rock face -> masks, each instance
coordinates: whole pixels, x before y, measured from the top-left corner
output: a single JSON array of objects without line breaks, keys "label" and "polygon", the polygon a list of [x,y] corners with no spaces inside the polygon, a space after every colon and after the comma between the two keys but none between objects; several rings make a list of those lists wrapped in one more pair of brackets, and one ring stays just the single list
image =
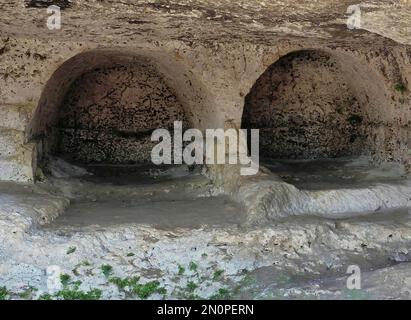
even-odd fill
[{"label": "rock face", "polygon": [[144,65],[128,67],[123,66],[100,70],[96,70],[83,75],[72,84],[60,109],[56,128],[52,132],[58,131],[56,145],[52,152],[67,158],[84,163],[125,164],[147,162],[151,162],[150,153],[156,142],[151,142],[150,138],[152,131],[158,128],[168,129],[173,135],[173,121],[183,121],[188,126],[181,104],[152,67]]},{"label": "rock face", "polygon": [[[33,181],[34,173],[43,156],[49,154],[60,131],[55,130],[67,94],[86,77],[98,69],[113,70],[135,64],[145,67],[152,78],[161,77],[172,94],[165,93],[172,105],[181,104],[190,126],[201,129],[223,127],[226,121],[231,121],[240,128],[244,109],[258,118],[264,117],[263,106],[249,107],[263,92],[255,92],[272,72],[276,75],[271,81],[279,84],[285,91],[274,98],[271,107],[277,114],[265,130],[263,145],[267,145],[276,136],[281,142],[276,149],[268,148],[268,155],[300,157],[365,153],[371,154],[378,160],[402,161],[407,158],[410,111],[409,84],[411,80],[409,37],[409,4],[403,3],[393,4],[389,1],[361,3],[361,29],[347,29],[347,9],[352,1],[317,1],[315,6],[294,1],[275,1],[268,4],[252,1],[245,5],[216,1],[186,1],[167,3],[124,2],[110,5],[95,1],[30,1],[22,8],[16,1],[0,5],[3,12],[0,49],[1,113],[8,115],[0,119],[3,129],[21,131],[26,139],[15,144],[13,154],[2,155],[2,180]],[[62,30],[48,30],[46,26],[47,14],[45,6],[51,3],[62,6]],[[62,146],[81,159],[85,159],[70,141],[81,134],[83,143],[90,133],[81,126],[75,132],[67,125]],[[97,149],[110,153],[107,140],[115,138],[112,132],[100,144],[92,146],[88,155],[94,154],[96,159],[118,160],[97,153]],[[140,119],[150,118],[158,124],[137,94],[139,112],[148,111]],[[139,142],[132,148],[128,138],[120,137],[119,145],[128,144],[132,155],[140,148]],[[307,57],[307,63],[290,64],[294,57]],[[305,111],[299,119],[289,114],[300,109]],[[282,103],[289,103],[289,110],[279,111]],[[342,112],[330,118],[331,109]],[[330,147],[331,139],[338,142],[338,147]],[[127,160],[138,161],[143,159],[134,156]],[[92,20],[87,16],[91,10],[95,14]],[[104,81],[114,81],[115,73]],[[93,131],[93,138],[104,133]],[[292,88],[284,85],[292,79]],[[397,28],[387,28],[395,21]],[[329,91],[328,96],[323,94],[326,86]],[[335,133],[330,123],[339,128]],[[164,104],[157,99],[160,110]],[[321,101],[317,107],[312,101]],[[301,98],[306,102],[299,107]],[[135,119],[134,127],[141,120]],[[146,125],[137,130],[146,130]],[[297,73],[305,76],[296,78]]]},{"label": "rock face", "polygon": [[[165,288],[169,298],[222,298],[220,290],[246,280],[249,273],[261,276],[263,268],[280,268],[280,275],[314,278],[319,275],[337,279],[320,287],[283,283],[283,291],[264,287],[255,295],[245,286],[251,297],[305,296],[346,297],[341,278],[350,264],[360,264],[373,297],[410,297],[409,271],[397,263],[410,261],[411,225],[409,214],[411,187],[409,178],[372,183],[356,188],[306,190],[285,182],[262,166],[258,176],[241,177],[237,166],[219,165],[202,168],[213,184],[202,175],[201,180],[186,181],[177,170],[166,184],[140,185],[144,178],[138,174],[138,183],[125,185],[122,176],[104,184],[84,169],[53,157],[61,156],[85,163],[121,164],[126,177],[131,176],[127,163],[147,162],[151,145],[149,132],[158,127],[169,127],[174,120],[183,120],[186,128],[261,128],[261,154],[270,158],[310,158],[369,155],[374,162],[403,162],[410,171],[411,129],[411,13],[409,1],[364,1],[358,4],[351,0],[285,1],[161,0],[148,2],[143,0],[106,1],[96,0],[13,0],[0,2],[0,180],[13,181],[0,183],[0,287],[4,285],[18,295],[24,290],[21,284],[47,291],[46,269],[56,264],[74,280],[82,281],[81,290],[104,289],[104,298],[126,298],[131,294],[115,284],[118,280],[135,282],[138,275],[145,282],[160,279],[154,297],[161,298]],[[105,204],[106,214],[111,208],[134,209],[142,206],[165,215],[177,210],[185,221],[190,221],[190,210],[199,208],[200,225],[175,227],[180,221],[168,216],[174,227],[165,230],[148,223],[129,223],[105,226],[54,226],[48,224],[68,208],[91,208],[94,214]],[[403,287],[399,293],[389,285],[385,295],[375,289],[375,283],[385,276],[387,270],[396,272],[407,280],[391,279]],[[48,5],[61,6],[61,29],[47,29]],[[42,180],[41,170],[48,159],[55,160],[49,168],[57,179]],[[225,226],[218,209],[228,207],[231,221]],[[356,12],[356,29],[347,28],[348,12]],[[204,213],[213,210],[216,226],[204,223]],[[243,215],[235,215],[239,202],[246,210]],[[38,184],[18,185],[13,182],[34,182],[37,176]],[[365,217],[352,217],[354,213],[370,213]],[[193,289],[193,282],[202,280],[198,287]]]},{"label": "rock face", "polygon": [[246,98],[243,116],[242,127],[260,129],[261,156],[266,157],[294,159],[293,158],[309,159],[314,158],[332,158],[350,155],[359,155],[367,152],[369,148],[365,147],[367,138],[371,133],[367,134],[367,129],[371,127],[370,120],[366,118],[366,114],[349,85],[350,79],[345,79],[336,59],[327,54],[313,51],[302,51],[292,53],[282,58],[267,69],[257,81]]},{"label": "rock face", "polygon": [[[191,1],[146,3],[142,1],[111,4],[79,0],[63,6],[61,30],[49,30],[46,26],[47,14],[43,1],[35,1],[24,8],[15,3],[0,4],[2,23],[0,49],[0,113],[0,138],[5,143],[0,153],[0,180],[33,181],[37,169],[48,156],[60,153],[84,162],[128,163],[147,161],[150,144],[147,134],[155,127],[168,126],[172,120],[185,119],[186,126],[201,129],[224,128],[228,122],[235,128],[256,127],[262,129],[261,144],[263,155],[270,157],[306,158],[367,154],[377,161],[401,161],[409,166],[411,56],[410,39],[404,31],[409,30],[409,6],[405,3],[393,4],[389,1],[361,3],[361,29],[347,28],[347,9],[353,1],[317,1],[315,6],[294,1],[275,1],[268,4],[254,1],[241,5],[218,1]],[[233,196],[239,189],[237,168],[207,168],[217,185]],[[388,28],[394,20],[397,24],[396,32]],[[20,17],[25,23],[23,27],[15,23]],[[390,12],[382,19],[375,19],[383,12]],[[89,11],[94,11],[94,20],[86,16]]]},{"label": "rock face", "polygon": [[[33,298],[48,290],[46,269],[52,266],[58,266],[60,272],[70,275],[72,281],[81,280],[81,290],[86,292],[93,288],[103,289],[103,298],[112,299],[138,298],[124,292],[124,288],[116,287],[113,278],[130,279],[138,275],[142,283],[157,280],[167,289],[165,296],[169,298],[212,297],[222,288],[229,292],[228,298],[320,298],[339,298],[348,299],[357,294],[364,298],[410,298],[409,270],[411,235],[411,221],[409,213],[405,210],[394,212],[382,212],[376,217],[366,217],[341,220],[331,220],[309,217],[302,219],[287,219],[255,228],[245,228],[237,225],[166,228],[155,228],[152,223],[139,224],[129,223],[120,225],[98,226],[91,224],[79,226],[70,225],[42,227],[69,204],[65,197],[48,194],[40,185],[27,188],[1,183],[0,208],[0,286],[6,286],[16,296],[30,286],[38,289]],[[71,198],[76,198],[82,189],[98,197],[114,197],[111,191],[116,191],[112,185],[87,185],[79,181],[72,185]],[[347,265],[359,265],[364,276],[363,291],[347,290]],[[108,277],[102,273],[102,265],[110,265],[112,270]],[[144,197],[144,191],[133,188],[128,192],[135,192],[137,197]],[[181,183],[179,188],[193,189],[193,185]],[[390,277],[394,282],[385,282],[384,277],[391,270]],[[190,282],[196,283],[196,288],[188,290],[186,285]],[[71,181],[57,180],[62,187]],[[161,298],[164,296],[155,294],[149,298]],[[123,189],[123,198],[127,196]],[[392,289],[395,283],[397,291]]]}]

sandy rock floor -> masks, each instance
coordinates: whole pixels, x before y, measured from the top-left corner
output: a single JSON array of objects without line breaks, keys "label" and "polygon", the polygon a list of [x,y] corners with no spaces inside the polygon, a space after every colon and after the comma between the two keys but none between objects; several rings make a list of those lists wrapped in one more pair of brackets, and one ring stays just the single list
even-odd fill
[{"label": "sandy rock floor", "polygon": [[[409,267],[411,236],[411,218],[408,208],[384,209],[369,215],[334,219],[312,216],[283,217],[255,227],[244,223],[247,214],[242,207],[231,199],[213,190],[208,180],[197,171],[190,172],[185,169],[173,169],[174,171],[149,172],[146,179],[132,175],[128,184],[118,175],[52,178],[35,186],[0,184],[0,297],[9,299],[135,299],[238,298],[271,299],[298,298],[309,299],[408,298],[411,287]],[[347,290],[347,267],[357,265],[361,271],[361,290]],[[193,212],[192,218],[182,212]],[[100,168],[88,169],[96,173]]]}]

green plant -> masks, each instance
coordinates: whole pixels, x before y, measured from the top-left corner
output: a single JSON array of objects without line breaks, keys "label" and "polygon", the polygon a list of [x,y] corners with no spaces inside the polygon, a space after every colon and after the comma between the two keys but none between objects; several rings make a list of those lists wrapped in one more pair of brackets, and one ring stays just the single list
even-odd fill
[{"label": "green plant", "polygon": [[100,299],[102,295],[102,291],[99,289],[92,289],[89,291],[82,291],[77,288],[71,289],[73,288],[66,288],[57,292],[55,296],[61,298],[65,300],[98,300]]},{"label": "green plant", "polygon": [[111,265],[105,264],[101,266],[102,273],[107,277],[108,277],[112,274],[113,270],[113,267]]},{"label": "green plant", "polygon": [[399,83],[395,85],[394,88],[394,89],[402,94],[403,94],[407,91],[407,87],[402,83]]},{"label": "green plant", "polygon": [[224,272],[224,270],[216,270],[213,275],[213,280],[215,280],[215,281],[221,278],[221,277]]},{"label": "green plant", "polygon": [[85,260],[83,261],[78,265],[81,266],[91,266],[91,263],[89,261]]},{"label": "green plant", "polygon": [[69,247],[66,253],[68,255],[74,253],[76,251],[76,247],[72,246],[73,247]]},{"label": "green plant", "polygon": [[144,284],[138,284],[134,287],[132,292],[137,295],[140,299],[145,299],[155,293],[164,294],[162,295],[166,294],[166,289],[161,287],[160,288],[160,283],[157,281],[151,281]]},{"label": "green plant", "polygon": [[179,265],[178,266],[178,273],[179,275],[183,275],[185,271],[185,268],[183,266]]},{"label": "green plant", "polygon": [[59,291],[53,295],[47,293],[43,294],[39,297],[39,300],[51,300],[54,298],[66,300],[99,300],[102,295],[102,291],[99,289],[92,289],[88,291],[83,291],[79,289],[82,283],[80,280],[75,281],[71,281],[70,275],[64,274],[60,274],[60,280],[63,285],[63,289]]},{"label": "green plant", "polygon": [[4,287],[0,287],[0,300],[5,300],[9,298],[10,294],[10,293],[7,289],[7,288],[3,286]]},{"label": "green plant", "polygon": [[153,294],[156,293],[164,295],[167,293],[166,288],[160,287],[160,283],[157,281],[151,281],[144,284],[139,284],[140,277],[122,278],[117,277],[109,278],[109,282],[115,284],[118,288],[120,290],[132,295],[137,295],[141,299],[146,299]]},{"label": "green plant", "polygon": [[71,283],[72,286],[77,290],[78,290],[82,283],[80,280],[78,280],[76,281]]},{"label": "green plant", "polygon": [[198,287],[199,286],[192,281],[189,281],[187,284],[187,291],[192,292],[196,291],[194,290],[198,288]]},{"label": "green plant", "polygon": [[230,299],[230,291],[228,289],[224,288],[220,288],[217,292],[217,293],[210,297],[211,300],[225,300]]},{"label": "green plant", "polygon": [[25,290],[23,292],[19,293],[19,297],[22,299],[28,299],[32,297],[33,292],[38,291],[38,289],[30,286],[31,287],[29,287]]},{"label": "green plant", "polygon": [[53,296],[48,293],[44,293],[40,295],[38,299],[39,300],[52,300],[53,298]]},{"label": "green plant", "polygon": [[137,285],[140,279],[140,277],[124,278],[114,277],[109,279],[109,282],[115,284],[118,288],[119,289],[123,290],[124,289],[127,287],[131,288]]},{"label": "green plant", "polygon": [[63,286],[67,286],[69,283],[71,278],[70,275],[62,273],[61,275],[60,273],[60,282],[61,282]]},{"label": "green plant", "polygon": [[24,291],[20,293],[19,292],[19,297],[22,299],[26,299],[30,298],[32,292],[28,290],[26,290]]},{"label": "green plant", "polygon": [[189,265],[189,270],[194,272],[197,271],[198,267],[198,266],[195,262],[191,261]]},{"label": "green plant", "polygon": [[129,254],[128,252],[126,256],[129,257],[135,256],[135,254],[130,252]]}]

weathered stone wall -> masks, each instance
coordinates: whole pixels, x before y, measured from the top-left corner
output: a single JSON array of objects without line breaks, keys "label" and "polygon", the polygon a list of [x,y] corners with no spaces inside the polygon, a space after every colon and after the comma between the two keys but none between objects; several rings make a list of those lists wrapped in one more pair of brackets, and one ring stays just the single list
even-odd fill
[{"label": "weathered stone wall", "polygon": [[141,64],[130,66],[119,66],[94,70],[84,74],[74,81],[59,109],[57,125],[52,132],[58,136],[56,143],[51,152],[69,159],[86,163],[132,163],[149,162],[151,149],[157,143],[150,140],[152,130],[159,128],[167,128],[172,133],[173,121],[183,121],[186,128],[188,125],[183,108],[153,66]]},{"label": "weathered stone wall", "polygon": [[[71,22],[66,15],[64,28],[59,31],[47,31],[44,21],[39,21],[37,8],[23,12],[37,18],[38,23],[26,34],[27,28],[14,29],[13,22],[0,30],[0,111],[8,117],[0,117],[0,127],[18,133],[19,140],[15,145],[15,154],[1,155],[0,179],[4,180],[23,181],[32,181],[36,169],[37,155],[47,154],[47,147],[44,143],[51,127],[55,126],[59,108],[72,83],[83,74],[97,68],[107,68],[114,64],[127,65],[144,62],[156,67],[166,83],[181,103],[192,126],[200,129],[224,127],[225,122],[230,121],[240,128],[245,97],[257,80],[268,67],[289,53],[302,50],[320,50],[330,53],[344,63],[340,67],[346,76],[348,85],[361,106],[367,106],[364,111],[376,126],[369,136],[373,142],[369,147],[378,160],[401,160],[408,151],[408,135],[411,117],[410,103],[411,63],[411,50],[409,46],[400,44],[372,33],[359,30],[347,30],[345,26],[330,29],[321,37],[314,32],[310,37],[301,37],[294,34],[286,36],[263,32],[247,37],[237,28],[231,30],[242,37],[224,37],[219,34],[201,39],[190,36],[182,37],[140,30],[149,26],[142,24],[127,24],[126,30],[115,27],[102,31],[100,20],[92,38],[85,31],[79,32],[72,22],[84,21],[77,18]],[[81,14],[81,7],[66,10],[65,14]],[[405,91],[394,89],[399,84],[404,85]],[[205,31],[197,25],[195,30]]]},{"label": "weathered stone wall", "polygon": [[339,67],[338,61],[331,55],[320,51],[298,51],[285,56],[268,68],[258,80],[246,98],[242,127],[247,128],[253,128],[260,129],[260,148],[262,157],[271,158],[322,158],[364,154],[368,152],[367,143],[367,127],[371,125],[362,109],[368,106],[361,106],[357,99],[347,84],[347,80]]}]

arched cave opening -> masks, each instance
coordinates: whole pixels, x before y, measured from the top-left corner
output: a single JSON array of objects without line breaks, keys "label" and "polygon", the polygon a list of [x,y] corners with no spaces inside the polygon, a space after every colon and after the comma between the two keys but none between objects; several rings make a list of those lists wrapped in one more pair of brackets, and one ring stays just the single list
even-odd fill
[{"label": "arched cave opening", "polygon": [[[151,140],[154,129],[167,129],[173,138],[175,121],[181,122],[183,131],[198,126],[198,105],[190,100],[190,91],[196,98],[201,90],[193,79],[178,78],[180,73],[185,76],[189,75],[161,54],[153,59],[119,52],[96,52],[79,54],[63,64],[47,83],[29,130],[30,139],[38,144],[38,164],[49,187],[71,199],[69,208],[53,224],[59,226],[80,228],[89,225],[103,225],[142,223],[164,227],[199,226],[207,224],[237,223],[245,218],[244,212],[237,203],[225,196],[210,196],[210,179],[201,174],[201,166],[184,164],[154,165],[151,156],[152,148],[160,142]],[[168,65],[162,69],[158,62]],[[166,75],[163,69],[170,71]],[[184,104],[180,98],[186,99]]]},{"label": "arched cave opening", "polygon": [[[160,141],[152,141],[151,136],[155,129],[167,129],[172,137],[175,121],[181,122],[183,130],[194,126],[191,120],[194,112],[181,102],[177,94],[179,87],[168,78],[159,66],[158,60],[164,61],[168,58],[160,55],[154,57],[133,54],[127,51],[105,49],[91,51],[79,54],[68,60],[57,69],[46,84],[28,131],[28,140],[37,142],[37,166],[47,175],[52,175],[56,159],[62,160],[74,165],[91,170],[97,175],[115,175],[123,173],[126,178],[133,176],[129,173],[152,165],[151,150]],[[179,67],[169,63],[171,72],[184,73],[183,70],[173,70]]]},{"label": "arched cave opening", "polygon": [[95,69],[82,75],[74,81],[67,93],[59,110],[58,117],[54,131],[56,140],[50,145],[50,153],[78,163],[90,165],[96,164],[104,165],[151,164],[151,148],[157,143],[150,140],[153,130],[160,128],[168,129],[173,134],[173,121],[181,121],[184,129],[190,126],[181,104],[175,95],[152,66],[143,64],[130,66],[118,66]]},{"label": "arched cave opening", "polygon": [[[260,158],[266,166],[289,182],[305,188],[343,187],[355,183],[359,183],[362,178],[369,178],[369,171],[374,170],[377,165],[372,159],[385,153],[384,147],[381,143],[381,124],[386,115],[381,111],[384,104],[380,82],[363,64],[344,57],[319,50],[302,50],[292,52],[284,56],[267,68],[254,84],[246,97],[242,119],[242,128],[260,129]],[[400,174],[396,168],[390,167],[383,170],[394,170],[395,179]],[[381,172],[377,172],[376,178],[380,178]]]}]

